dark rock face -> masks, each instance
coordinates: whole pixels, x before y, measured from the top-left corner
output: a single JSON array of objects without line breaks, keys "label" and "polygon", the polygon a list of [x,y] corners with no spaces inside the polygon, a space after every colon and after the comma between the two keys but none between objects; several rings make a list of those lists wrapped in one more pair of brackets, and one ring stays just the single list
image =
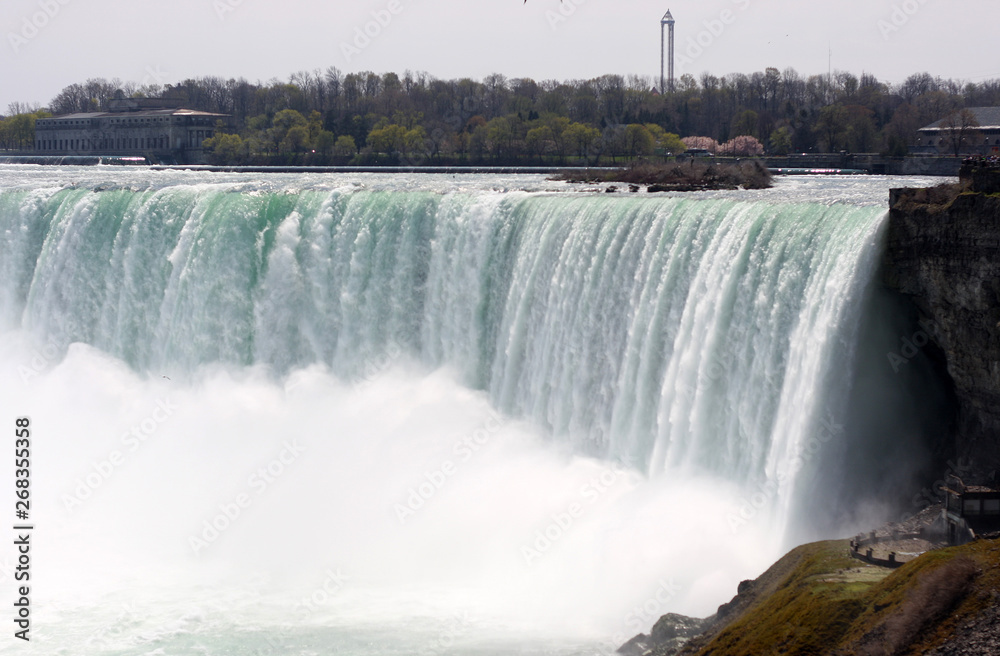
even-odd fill
[{"label": "dark rock face", "polygon": [[994,590],[992,594],[991,605],[982,611],[979,617],[958,627],[950,638],[941,646],[928,653],[928,656],[976,656],[982,654],[1000,654],[1000,593]]},{"label": "dark rock face", "polygon": [[897,189],[892,191],[888,239],[884,265],[884,282],[890,288],[910,297],[922,316],[921,324],[944,353],[948,375],[952,380],[959,407],[953,442],[955,456],[971,463],[974,478],[983,483],[1000,465],[1000,296],[1000,196],[977,193],[959,193],[958,187],[931,189]]},{"label": "dark rock face", "polygon": [[650,635],[641,634],[633,638],[617,650],[624,656],[675,656],[683,649],[692,638],[702,633],[712,622],[713,618],[700,619],[671,613],[660,617],[652,629]]},{"label": "dark rock face", "polygon": [[705,620],[693,618],[671,613],[660,617],[652,629],[650,636],[654,644],[666,644],[674,641],[679,649],[688,639],[700,633],[705,627]]},{"label": "dark rock face", "polygon": [[617,649],[617,653],[627,656],[643,656],[649,651],[650,637],[644,634],[639,634]]}]

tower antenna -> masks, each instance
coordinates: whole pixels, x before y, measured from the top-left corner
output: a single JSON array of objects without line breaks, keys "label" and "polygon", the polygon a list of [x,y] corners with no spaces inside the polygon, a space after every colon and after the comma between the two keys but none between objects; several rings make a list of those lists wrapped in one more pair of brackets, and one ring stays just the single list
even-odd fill
[{"label": "tower antenna", "polygon": [[832,41],[828,45],[828,95],[829,93],[828,103],[832,97]]},{"label": "tower antenna", "polygon": [[[672,92],[675,90],[674,64],[674,50],[675,52],[674,30],[675,22],[669,9],[661,20],[661,64],[660,87],[661,93]],[[665,65],[667,68],[667,76],[665,80]],[[667,32],[669,32],[669,44],[667,41]]]}]

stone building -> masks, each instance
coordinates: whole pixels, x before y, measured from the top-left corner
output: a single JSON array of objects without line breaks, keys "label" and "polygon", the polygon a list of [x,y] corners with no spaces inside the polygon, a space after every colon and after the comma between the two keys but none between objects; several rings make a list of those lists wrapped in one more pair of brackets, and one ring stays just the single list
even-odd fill
[{"label": "stone building", "polygon": [[947,535],[950,544],[962,544],[979,536],[997,533],[1000,529],[1000,488],[981,486],[967,486],[957,477],[951,476],[944,490],[946,494],[945,506],[942,515],[947,527]]},{"label": "stone building", "polygon": [[155,162],[200,163],[205,162],[204,140],[213,136],[218,122],[228,123],[229,115],[192,110],[170,105],[175,103],[161,99],[121,99],[111,101],[105,112],[78,113],[37,120],[36,124],[35,151],[41,155],[107,155],[144,157]]},{"label": "stone building", "polygon": [[939,155],[955,155],[956,144],[960,155],[1000,155],[1000,107],[974,107],[967,110],[975,120],[966,122],[954,115],[943,118],[919,130],[916,145],[910,149],[912,154]]}]

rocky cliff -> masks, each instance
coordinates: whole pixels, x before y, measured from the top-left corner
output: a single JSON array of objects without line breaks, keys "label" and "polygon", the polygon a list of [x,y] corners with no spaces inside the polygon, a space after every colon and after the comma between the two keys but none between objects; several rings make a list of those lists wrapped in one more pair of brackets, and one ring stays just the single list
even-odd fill
[{"label": "rocky cliff", "polygon": [[[921,326],[942,350],[958,404],[958,419],[951,440],[951,452],[971,465],[974,482],[985,482],[1000,466],[1000,285],[1000,194],[983,193],[982,179],[994,179],[991,174],[957,184],[927,189],[895,189],[891,193],[888,238],[883,271],[885,285],[909,297],[921,315]],[[912,339],[913,348],[921,348],[922,336]]]}]

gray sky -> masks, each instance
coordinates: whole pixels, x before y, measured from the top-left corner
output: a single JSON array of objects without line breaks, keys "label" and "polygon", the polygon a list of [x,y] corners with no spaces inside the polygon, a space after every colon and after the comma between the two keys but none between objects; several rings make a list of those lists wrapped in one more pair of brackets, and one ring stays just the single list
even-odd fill
[{"label": "gray sky", "polygon": [[[676,19],[678,74],[750,72],[770,66],[795,68],[804,75],[827,72],[828,49],[832,48],[834,69],[871,73],[894,83],[917,71],[974,81],[1000,76],[995,29],[1000,17],[1000,4],[995,0],[700,0],[527,0],[365,0],[342,2],[308,0],[3,0],[0,54],[0,114],[14,100],[45,104],[66,85],[93,77],[173,83],[195,76],[245,77],[250,80],[287,79],[292,72],[337,66],[343,71],[425,71],[437,78],[483,77],[496,71],[510,77],[569,80],[611,73],[659,76],[659,19],[669,7]],[[375,37],[357,38],[367,28]]]}]

